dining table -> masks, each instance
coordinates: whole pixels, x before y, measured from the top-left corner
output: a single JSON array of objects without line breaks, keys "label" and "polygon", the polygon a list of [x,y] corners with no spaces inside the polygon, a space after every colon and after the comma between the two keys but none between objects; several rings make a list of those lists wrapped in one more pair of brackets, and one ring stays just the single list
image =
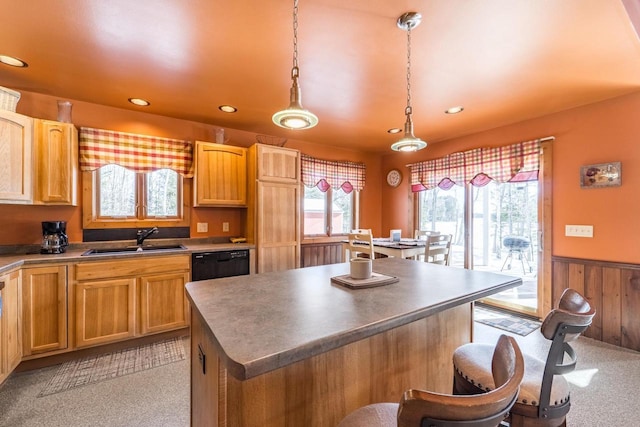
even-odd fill
[{"label": "dining table", "polygon": [[[401,238],[399,241],[393,240],[389,238],[373,238],[373,249],[374,253],[381,254],[390,257],[415,259],[420,255],[425,253],[426,240],[420,239]],[[345,256],[344,262],[350,258],[345,255],[349,252],[348,245],[348,241],[342,241],[343,253]]]}]

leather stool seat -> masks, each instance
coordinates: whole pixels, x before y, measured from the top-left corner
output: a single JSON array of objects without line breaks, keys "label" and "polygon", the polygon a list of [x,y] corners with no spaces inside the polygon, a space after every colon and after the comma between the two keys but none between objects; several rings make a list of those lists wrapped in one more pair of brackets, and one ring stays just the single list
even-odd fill
[{"label": "leather stool seat", "polygon": [[399,406],[399,403],[380,403],[376,404],[372,404],[362,407],[346,416],[338,425],[338,427],[369,427],[373,426],[382,427],[397,427],[398,423],[397,419]]},{"label": "leather stool seat", "polygon": [[[487,367],[491,367],[491,360],[495,346],[486,344],[467,344],[458,348],[454,353],[453,361],[455,371],[470,383],[486,392],[495,389],[492,373]],[[546,362],[525,353],[523,354],[525,365],[524,376],[521,383],[517,403],[535,406],[539,406],[542,381]],[[555,406],[563,404],[569,400],[570,390],[566,379],[562,376],[556,376],[552,385],[550,403]]]}]

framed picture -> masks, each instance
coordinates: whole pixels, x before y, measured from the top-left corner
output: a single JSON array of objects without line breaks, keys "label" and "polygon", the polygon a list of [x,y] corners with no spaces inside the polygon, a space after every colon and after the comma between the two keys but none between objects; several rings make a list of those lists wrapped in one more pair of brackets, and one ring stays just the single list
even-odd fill
[{"label": "framed picture", "polygon": [[616,186],[621,186],[621,162],[610,162],[612,163],[595,164],[591,165],[581,166],[580,171],[580,184],[582,188],[596,188]]}]

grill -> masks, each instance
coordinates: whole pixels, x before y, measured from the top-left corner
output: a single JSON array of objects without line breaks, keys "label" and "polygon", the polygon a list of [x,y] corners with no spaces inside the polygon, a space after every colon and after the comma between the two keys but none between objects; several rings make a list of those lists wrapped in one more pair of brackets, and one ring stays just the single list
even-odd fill
[{"label": "grill", "polygon": [[529,263],[525,251],[529,248],[531,244],[529,239],[522,237],[508,236],[503,239],[503,247],[508,249],[509,253],[502,266],[501,271],[505,270],[505,265],[509,269],[511,269],[511,263],[514,254],[517,254],[523,269],[523,273],[526,274],[525,263],[528,268],[530,274],[534,270]]},{"label": "grill", "polygon": [[511,251],[515,251],[517,252],[525,250],[530,247],[530,243],[529,239],[521,237],[516,237],[510,236],[512,237],[505,237],[503,240],[503,246]]}]

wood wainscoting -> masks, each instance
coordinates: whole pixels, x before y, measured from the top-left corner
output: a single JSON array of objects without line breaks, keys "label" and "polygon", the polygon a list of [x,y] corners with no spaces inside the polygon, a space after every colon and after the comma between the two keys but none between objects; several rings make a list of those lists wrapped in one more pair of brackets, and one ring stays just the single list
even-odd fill
[{"label": "wood wainscoting", "polygon": [[331,264],[340,263],[342,262],[342,242],[324,242],[322,243],[313,243],[309,244],[303,243],[301,245],[301,261],[300,263],[301,267],[307,267]]},{"label": "wood wainscoting", "polygon": [[634,350],[640,351],[640,265],[558,257],[553,257],[553,306],[555,307],[564,289],[571,288],[583,294],[596,310],[596,314],[590,327],[585,331],[584,335],[597,340]]}]

